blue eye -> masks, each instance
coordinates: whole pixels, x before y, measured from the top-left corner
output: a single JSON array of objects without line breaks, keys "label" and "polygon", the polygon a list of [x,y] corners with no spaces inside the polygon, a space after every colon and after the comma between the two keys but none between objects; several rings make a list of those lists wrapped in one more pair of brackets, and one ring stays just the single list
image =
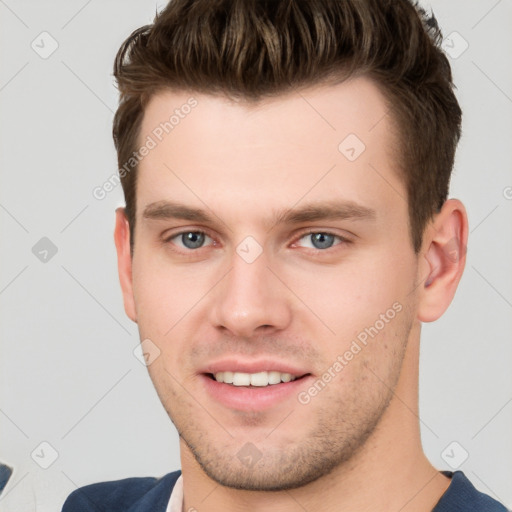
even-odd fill
[{"label": "blue eye", "polygon": [[171,241],[175,239],[181,242],[182,246],[186,249],[192,249],[190,250],[201,248],[207,238],[211,240],[211,238],[203,232],[199,231],[187,231],[185,232],[181,232],[171,237],[166,241]]},{"label": "blue eye", "polygon": [[306,239],[310,239],[313,249],[322,250],[331,248],[334,244],[334,240],[337,239],[344,241],[342,237],[330,233],[322,232],[310,232],[303,235],[299,240]]}]

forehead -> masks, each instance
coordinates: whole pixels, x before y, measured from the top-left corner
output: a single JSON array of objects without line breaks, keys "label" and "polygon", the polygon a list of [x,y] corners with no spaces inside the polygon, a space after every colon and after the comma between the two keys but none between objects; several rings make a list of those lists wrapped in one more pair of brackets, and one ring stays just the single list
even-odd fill
[{"label": "forehead", "polygon": [[371,80],[359,77],[336,85],[319,86],[251,103],[185,91],[164,91],[155,95],[147,105],[139,137],[139,146],[151,141],[152,148],[139,164],[137,212],[152,202],[178,198],[197,206],[223,205],[224,209],[239,207],[264,206],[275,209],[291,206],[307,196],[308,200],[343,198],[360,202],[376,209],[383,208],[391,201],[403,200],[405,196],[403,185],[398,178],[394,160],[395,142],[385,100],[377,87]]},{"label": "forehead", "polygon": [[141,130],[142,135],[163,131],[164,145],[171,145],[173,139],[179,145],[181,135],[188,138],[193,133],[197,140],[205,144],[204,149],[212,149],[206,144],[212,137],[212,128],[217,132],[217,136],[226,142],[246,139],[249,135],[256,142],[269,143],[272,139],[277,143],[293,140],[299,142],[322,136],[326,145],[335,146],[346,134],[353,133],[365,142],[370,143],[384,134],[389,135],[390,119],[387,115],[388,110],[384,97],[375,83],[367,77],[357,77],[335,85],[319,85],[305,89],[299,89],[277,96],[256,101],[243,100],[237,101],[219,95],[215,96],[180,90],[163,90],[153,95],[146,108]]}]

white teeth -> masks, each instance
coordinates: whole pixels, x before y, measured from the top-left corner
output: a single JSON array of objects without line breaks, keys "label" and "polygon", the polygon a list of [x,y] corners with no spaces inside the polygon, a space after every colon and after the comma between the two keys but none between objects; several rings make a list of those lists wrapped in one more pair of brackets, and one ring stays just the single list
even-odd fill
[{"label": "white teeth", "polygon": [[281,376],[280,372],[275,371],[271,371],[269,372],[268,373],[268,383],[271,384],[277,384],[281,382]]},{"label": "white teeth", "polygon": [[243,373],[235,372],[233,378],[233,382],[232,384],[236,386],[246,386],[250,385],[251,381],[251,375],[246,373]]},{"label": "white teeth", "polygon": [[260,373],[255,373],[250,375],[250,384],[253,386],[267,386],[268,384],[268,373],[266,372],[258,372]]},{"label": "white teeth", "polygon": [[283,373],[276,371],[264,371],[250,374],[248,373],[224,371],[226,372],[219,372],[214,374],[214,378],[218,382],[231,384],[235,386],[248,386],[263,387],[270,385],[278,384],[282,382],[286,383],[294,380],[297,378],[289,373]]}]

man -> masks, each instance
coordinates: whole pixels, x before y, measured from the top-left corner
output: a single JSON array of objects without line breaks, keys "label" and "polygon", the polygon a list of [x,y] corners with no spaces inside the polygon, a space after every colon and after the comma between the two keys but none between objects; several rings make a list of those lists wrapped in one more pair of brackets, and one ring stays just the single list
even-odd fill
[{"label": "man", "polygon": [[476,490],[462,472],[438,471],[422,452],[418,416],[418,367],[421,323],[437,320],[450,305],[464,269],[469,224],[461,201],[447,198],[455,151],[460,135],[461,111],[454,95],[450,66],[439,47],[441,38],[436,22],[408,0],[281,0],[246,2],[239,0],[172,0],[151,25],[135,31],[119,50],[114,71],[121,94],[113,130],[126,206],[116,211],[115,240],[126,314],[138,325],[150,375],[162,403],[180,434],[181,469],[159,479],[137,478],[91,485],[71,493],[63,511],[299,511],[505,511],[501,504]]}]

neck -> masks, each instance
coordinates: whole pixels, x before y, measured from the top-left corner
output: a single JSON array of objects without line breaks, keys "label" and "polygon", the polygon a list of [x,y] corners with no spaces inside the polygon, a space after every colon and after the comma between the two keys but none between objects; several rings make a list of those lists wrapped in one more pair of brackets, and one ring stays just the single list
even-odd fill
[{"label": "neck", "polygon": [[271,509],[286,512],[309,510],[362,512],[369,511],[399,510],[403,512],[431,512],[451,481],[434,468],[422,451],[418,415],[418,371],[419,349],[419,324],[412,329],[417,331],[410,338],[400,378],[391,401],[374,431],[360,451],[349,460],[338,466],[330,473],[300,488],[274,492],[249,491],[227,488],[216,483],[205,474],[184,442],[180,438],[181,460],[184,489],[184,511],[204,508],[212,512],[232,512],[246,510],[257,512]]}]

